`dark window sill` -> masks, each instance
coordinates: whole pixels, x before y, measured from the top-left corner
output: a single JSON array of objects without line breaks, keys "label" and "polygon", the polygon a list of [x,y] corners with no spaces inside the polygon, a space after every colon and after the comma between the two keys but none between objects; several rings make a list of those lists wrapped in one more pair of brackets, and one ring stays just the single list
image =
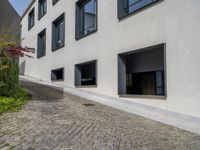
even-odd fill
[{"label": "dark window sill", "polygon": [[147,99],[153,99],[162,100],[166,100],[167,96],[163,96],[149,95],[142,95],[128,94],[119,94],[119,97],[122,98],[134,98]]},{"label": "dark window sill", "polygon": [[50,80],[53,82],[63,82],[65,80],[63,79],[60,79],[56,80]]},{"label": "dark window sill", "polygon": [[97,88],[97,85],[81,85],[79,86],[75,86],[75,88]]},{"label": "dark window sill", "polygon": [[33,25],[28,27],[28,31],[32,29],[34,27],[34,23]]},{"label": "dark window sill", "polygon": [[79,36],[75,38],[77,41],[88,36],[97,32],[97,29],[94,30],[82,36]]},{"label": "dark window sill", "polygon": [[163,1],[165,0],[157,0],[149,4],[134,11],[123,16],[119,17],[118,16],[119,21],[121,21],[129,17],[130,16],[131,16],[140,12],[143,11],[143,10],[148,8],[154,5]]},{"label": "dark window sill", "polygon": [[46,56],[47,55],[42,55],[44,56],[37,56],[37,59],[40,59]]},{"label": "dark window sill", "polygon": [[47,12],[46,12],[40,16],[38,16],[38,20],[39,20],[44,17]]},{"label": "dark window sill", "polygon": [[56,0],[58,1],[52,2],[52,5],[54,5],[60,0]]},{"label": "dark window sill", "polygon": [[52,52],[54,52],[64,47],[65,45],[64,43],[63,45],[55,48],[52,48]]}]

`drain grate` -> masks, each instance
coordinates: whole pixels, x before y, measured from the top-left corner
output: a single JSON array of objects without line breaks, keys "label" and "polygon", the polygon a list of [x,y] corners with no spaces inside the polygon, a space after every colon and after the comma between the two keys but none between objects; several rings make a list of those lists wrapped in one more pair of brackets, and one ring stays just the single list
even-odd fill
[{"label": "drain grate", "polygon": [[86,104],[81,104],[87,107],[92,106],[96,106],[93,104],[90,103]]}]

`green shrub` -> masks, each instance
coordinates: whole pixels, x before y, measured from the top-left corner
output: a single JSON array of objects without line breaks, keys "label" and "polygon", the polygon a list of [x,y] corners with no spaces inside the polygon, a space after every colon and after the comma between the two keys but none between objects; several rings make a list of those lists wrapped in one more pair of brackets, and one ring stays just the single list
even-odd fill
[{"label": "green shrub", "polygon": [[18,89],[13,97],[2,97],[1,95],[0,100],[0,114],[6,112],[10,111],[14,111],[14,112],[19,110],[21,107],[22,106],[28,101],[28,96],[27,92],[22,89],[18,88]]},{"label": "green shrub", "polygon": [[14,96],[17,91],[19,87],[19,82],[18,84],[19,78],[18,80],[19,71],[18,64],[17,60],[14,59],[10,57],[3,57],[5,58],[1,58],[0,63],[0,96]]}]

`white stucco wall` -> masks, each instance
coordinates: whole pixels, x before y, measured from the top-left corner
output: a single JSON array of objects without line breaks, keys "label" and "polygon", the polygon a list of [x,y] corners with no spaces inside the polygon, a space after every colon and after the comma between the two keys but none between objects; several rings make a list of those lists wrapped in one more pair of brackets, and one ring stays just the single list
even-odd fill
[{"label": "white stucco wall", "polygon": [[[98,72],[97,88],[87,88],[82,90],[97,92],[101,94],[118,97],[117,54],[162,43],[166,43],[166,56],[167,78],[167,100],[131,98],[132,101],[149,105],[169,110],[194,116],[200,117],[200,52],[199,48],[200,30],[200,0],[165,0],[130,16],[120,21],[117,18],[117,0],[98,0],[98,31],[88,36],[77,41],[75,39],[75,5],[76,1],[68,0],[61,0],[54,5],[48,0],[47,9],[47,13],[39,22],[37,18],[38,2],[34,3],[35,11],[35,26],[28,32],[28,13],[22,20],[22,38],[25,38],[21,44],[37,48],[37,34],[45,28],[47,33],[46,50],[46,56],[42,58],[38,59],[36,53],[33,59],[26,58],[22,58],[20,62],[26,61],[25,70],[25,75],[41,79],[49,82],[51,78],[50,70],[58,68],[65,67],[65,80],[59,83],[67,86],[74,87],[74,65],[80,63],[92,60],[97,60]],[[65,11],[65,47],[53,52],[51,49],[52,22],[63,13]]]}]

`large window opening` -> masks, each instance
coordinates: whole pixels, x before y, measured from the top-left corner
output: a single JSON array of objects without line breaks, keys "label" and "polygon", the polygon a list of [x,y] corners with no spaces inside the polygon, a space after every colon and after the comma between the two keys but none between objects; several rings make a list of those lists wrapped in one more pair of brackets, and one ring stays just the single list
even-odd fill
[{"label": "large window opening", "polygon": [[61,68],[53,70],[51,72],[51,80],[54,81],[63,81],[64,79],[64,68]]},{"label": "large window opening", "polygon": [[82,1],[84,0],[79,0],[76,5],[76,39],[78,39],[87,35],[97,30],[97,0],[88,0]]},{"label": "large window opening", "polygon": [[75,86],[93,86],[97,85],[96,80],[97,76],[96,78],[96,60],[94,61],[88,62],[81,64],[79,64],[75,65]]},{"label": "large window opening", "polygon": [[122,54],[119,54],[118,59],[118,72],[119,76],[118,81],[118,90],[120,95],[128,94],[129,95],[151,95],[164,96],[166,95],[165,88],[165,44],[160,44],[162,45],[158,45],[151,47]]}]

